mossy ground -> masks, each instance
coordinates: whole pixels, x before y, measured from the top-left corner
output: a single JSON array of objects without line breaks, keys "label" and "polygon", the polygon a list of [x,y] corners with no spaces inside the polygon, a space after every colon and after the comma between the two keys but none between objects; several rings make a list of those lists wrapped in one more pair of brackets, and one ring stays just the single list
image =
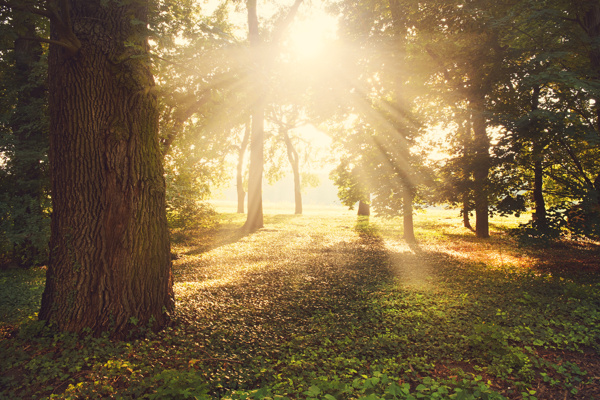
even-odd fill
[{"label": "mossy ground", "polygon": [[177,308],[173,326],[159,333],[124,342],[51,333],[34,322],[43,282],[43,270],[5,271],[0,275],[0,328],[4,336],[0,343],[0,398],[266,398],[270,397],[343,399],[358,398],[498,398],[581,399],[600,398],[600,253],[598,244],[586,242],[562,242],[551,248],[521,248],[504,231],[519,222],[514,219],[493,219],[491,239],[478,239],[463,227],[456,211],[431,210],[415,215],[417,245],[403,242],[401,221],[358,218],[351,212],[309,209],[302,216],[290,215],[288,210],[266,210],[265,228],[246,236],[239,231],[245,216],[221,209],[219,229],[173,232],[174,271]]}]

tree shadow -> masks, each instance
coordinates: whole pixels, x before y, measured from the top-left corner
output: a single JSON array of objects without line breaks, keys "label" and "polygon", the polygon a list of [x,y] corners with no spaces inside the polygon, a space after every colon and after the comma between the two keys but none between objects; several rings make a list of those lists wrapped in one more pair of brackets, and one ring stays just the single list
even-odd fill
[{"label": "tree shadow", "polygon": [[[409,243],[382,235],[378,227],[366,217],[359,217],[353,228],[357,235],[314,229],[301,233],[276,227],[230,251],[221,277],[212,272],[191,274],[188,281],[181,283],[176,320],[185,331],[180,340],[194,342],[186,355],[191,359],[203,360],[202,371],[215,387],[244,390],[272,385],[274,375],[281,381],[305,379],[309,385],[316,371],[327,371],[327,376],[353,375],[371,375],[381,364],[405,380],[417,383],[420,377],[437,373],[447,379],[450,369],[473,370],[473,358],[487,364],[493,359],[486,346],[467,341],[484,320],[507,323],[497,311],[511,308],[515,312],[545,312],[546,306],[563,293],[564,288],[552,282],[508,279],[504,270],[488,268],[475,260],[465,259],[426,244]],[[484,330],[484,339],[500,348],[493,331],[489,335]],[[282,215],[275,218],[282,224],[298,216]],[[532,303],[523,293],[536,294],[536,302]],[[496,378],[487,376],[500,387],[503,383]],[[573,289],[571,296],[580,295]],[[211,266],[215,259],[205,263]]]},{"label": "tree shadow", "polygon": [[192,256],[202,254],[211,251],[220,247],[235,243],[248,236],[261,232],[276,232],[280,230],[275,225],[284,224],[302,217],[301,215],[291,214],[278,214],[276,215],[268,215],[264,216],[264,228],[251,231],[246,230],[243,225],[241,226],[230,223],[221,225],[212,229],[197,230],[188,232],[185,238],[179,239],[179,243],[194,243],[192,248],[181,254]]},{"label": "tree shadow", "polygon": [[228,225],[222,226],[207,230],[197,231],[191,234],[189,242],[193,243],[190,249],[181,253],[190,256],[197,255],[237,242],[249,234],[238,226],[229,224]]},{"label": "tree shadow", "polygon": [[270,224],[271,225],[289,222],[296,219],[302,218],[302,214],[277,214],[273,215],[265,215],[264,218],[264,222],[265,228],[262,229],[269,229]]}]

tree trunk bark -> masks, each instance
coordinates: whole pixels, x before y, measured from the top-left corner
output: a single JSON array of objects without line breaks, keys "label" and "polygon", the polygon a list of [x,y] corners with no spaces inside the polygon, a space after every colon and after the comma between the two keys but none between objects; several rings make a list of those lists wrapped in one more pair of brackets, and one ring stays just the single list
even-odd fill
[{"label": "tree trunk bark", "polygon": [[300,179],[299,164],[299,157],[297,152],[287,132],[285,129],[282,133],[286,147],[288,159],[293,170],[294,182],[295,208],[295,214],[302,214],[303,211],[302,206],[301,183]]},{"label": "tree trunk bark", "polygon": [[473,111],[472,122],[474,137],[474,169],[473,167],[476,226],[475,231],[477,237],[484,238],[489,238],[489,202],[488,195],[490,159],[489,150],[489,140],[486,129],[486,122],[484,112],[484,102],[483,98],[477,98],[472,103]]},{"label": "tree trunk bark", "polygon": [[247,5],[248,13],[249,39],[253,52],[253,58],[255,73],[253,79],[256,86],[255,93],[256,99],[252,108],[252,129],[250,143],[250,157],[249,174],[248,197],[248,210],[247,219],[243,227],[244,230],[251,232],[264,227],[262,199],[262,182],[264,166],[264,148],[265,88],[262,66],[262,61],[259,53],[260,41],[256,4],[256,0],[248,0]]},{"label": "tree trunk bark", "polygon": [[[113,337],[124,338],[136,326],[148,326],[157,330],[166,325],[174,308],[169,241],[165,207],[165,185],[158,136],[158,103],[153,91],[154,83],[147,60],[146,24],[131,24],[132,19],[147,21],[145,2],[107,3],[85,0],[70,0],[70,10],[61,9],[63,21],[72,20],[73,33],[82,42],[79,51],[73,54],[56,45],[50,46],[49,65],[50,117],[50,155],[53,205],[51,226],[50,259],[39,318],[62,330],[81,333],[89,330],[96,335],[107,330]],[[57,25],[52,23],[53,37],[57,38]],[[126,46],[132,41],[138,46]]]},{"label": "tree trunk bark", "polygon": [[244,213],[245,208],[244,206],[244,202],[246,194],[243,185],[243,165],[244,155],[246,151],[248,145],[250,134],[251,128],[249,124],[246,125],[243,138],[240,147],[238,155],[238,160],[236,174],[237,201],[237,213]]}]

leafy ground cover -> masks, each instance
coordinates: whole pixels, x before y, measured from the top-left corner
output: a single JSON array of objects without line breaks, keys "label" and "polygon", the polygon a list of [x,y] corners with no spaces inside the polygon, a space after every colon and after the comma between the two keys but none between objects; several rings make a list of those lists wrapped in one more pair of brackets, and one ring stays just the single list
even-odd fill
[{"label": "leafy ground cover", "polygon": [[600,252],[598,244],[587,242],[563,242],[551,248],[520,248],[504,232],[516,220],[496,219],[492,239],[480,241],[462,227],[455,211],[431,211],[416,216],[418,245],[407,245],[401,238],[400,222],[360,218],[346,212],[320,212],[312,209],[307,215],[267,214],[266,228],[248,236],[239,232],[244,216],[223,212],[219,229],[173,232],[174,270],[177,307],[173,327],[123,342],[53,333],[35,320],[43,283],[44,269],[0,272],[0,398],[139,398],[162,399],[204,398],[381,399],[583,399],[600,398]]}]

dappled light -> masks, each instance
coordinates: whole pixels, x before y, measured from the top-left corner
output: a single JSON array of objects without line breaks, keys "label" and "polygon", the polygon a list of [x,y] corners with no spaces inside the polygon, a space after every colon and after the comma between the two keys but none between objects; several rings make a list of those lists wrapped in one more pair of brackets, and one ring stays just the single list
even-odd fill
[{"label": "dappled light", "polygon": [[400,242],[397,241],[385,240],[385,247],[389,253],[390,269],[393,274],[397,276],[399,285],[417,287],[421,289],[431,289],[436,287],[436,283],[434,279],[431,261],[425,252],[417,245],[410,245],[404,241]]}]

